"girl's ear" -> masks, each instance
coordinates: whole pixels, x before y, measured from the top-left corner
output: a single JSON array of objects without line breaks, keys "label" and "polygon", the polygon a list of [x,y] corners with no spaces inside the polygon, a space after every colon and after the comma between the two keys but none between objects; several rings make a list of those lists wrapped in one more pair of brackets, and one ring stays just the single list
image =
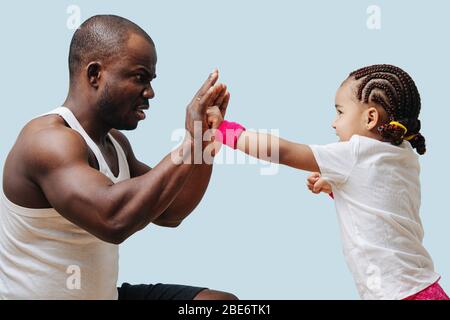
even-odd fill
[{"label": "girl's ear", "polygon": [[377,126],[380,119],[380,115],[378,111],[375,107],[369,107],[366,111],[366,126],[367,130],[371,130],[375,128]]}]

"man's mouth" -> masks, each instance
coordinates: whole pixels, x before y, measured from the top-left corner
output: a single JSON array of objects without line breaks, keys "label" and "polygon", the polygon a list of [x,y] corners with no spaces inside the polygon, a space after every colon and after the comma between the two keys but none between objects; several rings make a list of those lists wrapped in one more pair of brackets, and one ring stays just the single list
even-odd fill
[{"label": "man's mouth", "polygon": [[137,107],[136,107],[134,111],[136,116],[139,120],[144,120],[146,117],[144,110],[145,110],[149,109],[149,105],[141,105]]}]

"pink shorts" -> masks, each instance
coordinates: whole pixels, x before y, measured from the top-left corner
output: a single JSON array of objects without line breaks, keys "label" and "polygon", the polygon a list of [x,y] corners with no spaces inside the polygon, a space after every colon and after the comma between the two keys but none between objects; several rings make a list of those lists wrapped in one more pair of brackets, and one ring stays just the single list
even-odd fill
[{"label": "pink shorts", "polygon": [[431,285],[419,292],[404,299],[402,300],[450,300],[449,298],[442,288],[438,283],[439,282],[435,282],[435,283]]}]

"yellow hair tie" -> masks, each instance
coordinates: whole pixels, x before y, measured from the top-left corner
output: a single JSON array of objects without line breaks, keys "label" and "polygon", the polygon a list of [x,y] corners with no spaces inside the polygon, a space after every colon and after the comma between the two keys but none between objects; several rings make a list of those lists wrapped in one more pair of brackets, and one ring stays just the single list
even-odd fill
[{"label": "yellow hair tie", "polygon": [[[396,121],[392,121],[388,124],[397,126],[403,129],[404,130],[404,134],[402,135],[402,139],[403,137],[407,132],[408,131],[406,127],[402,124]],[[409,137],[411,137],[410,135]]]},{"label": "yellow hair tie", "polygon": [[408,136],[403,139],[409,141],[413,139],[417,134],[413,134],[413,135]]}]

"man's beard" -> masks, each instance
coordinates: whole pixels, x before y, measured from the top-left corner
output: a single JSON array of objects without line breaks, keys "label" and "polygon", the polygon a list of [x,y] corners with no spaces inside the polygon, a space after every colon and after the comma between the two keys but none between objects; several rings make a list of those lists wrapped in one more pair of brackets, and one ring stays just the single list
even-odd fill
[{"label": "man's beard", "polygon": [[117,113],[120,111],[121,106],[116,104],[109,94],[109,88],[108,84],[105,84],[105,87],[101,95],[97,104],[101,120],[102,119],[109,127],[119,130],[134,130],[137,126],[137,122],[133,124],[126,123],[124,119]]}]

